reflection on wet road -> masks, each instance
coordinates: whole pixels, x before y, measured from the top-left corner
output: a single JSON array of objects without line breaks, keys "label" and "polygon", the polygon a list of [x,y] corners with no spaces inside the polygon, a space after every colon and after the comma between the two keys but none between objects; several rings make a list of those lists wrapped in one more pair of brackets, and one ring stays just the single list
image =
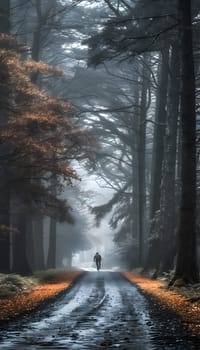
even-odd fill
[{"label": "reflection on wet road", "polygon": [[37,349],[59,349],[86,350],[100,349],[147,350],[162,349],[185,350],[200,349],[200,341],[186,332],[172,314],[161,318],[155,305],[151,308],[153,304],[146,300],[144,296],[140,294],[137,288],[124,279],[119,273],[115,272],[88,272],[64,295],[51,305],[30,315],[13,322],[1,329],[0,334],[0,349],[21,349],[23,350],[28,349],[32,350]]}]

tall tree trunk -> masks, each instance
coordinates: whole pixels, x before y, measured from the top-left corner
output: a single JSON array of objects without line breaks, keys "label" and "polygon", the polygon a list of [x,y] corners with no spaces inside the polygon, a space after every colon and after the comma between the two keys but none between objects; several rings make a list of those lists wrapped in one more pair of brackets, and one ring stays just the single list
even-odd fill
[{"label": "tall tree trunk", "polygon": [[[134,78],[138,83],[134,87],[134,102],[135,106],[129,122],[130,127],[129,132],[129,136],[132,141],[131,146],[131,167],[132,175],[131,173],[132,179],[132,189],[130,201],[130,231],[131,237],[133,242],[136,238],[139,239],[139,190],[138,167],[138,139],[135,135],[135,130],[140,116],[139,113],[139,97],[140,93],[139,82],[139,66],[138,69],[138,74]],[[135,260],[131,258],[130,265],[132,265],[132,261],[138,260],[138,255]],[[132,249],[134,256],[134,245]],[[132,269],[135,266],[131,266]],[[139,130],[136,131],[139,133]],[[139,129],[139,124],[138,127]]]},{"label": "tall tree trunk", "polygon": [[27,235],[26,238],[26,247],[27,251],[28,261],[30,265],[32,270],[34,271],[35,269],[35,265],[36,259],[35,255],[34,242],[34,230],[33,226],[32,215],[27,215],[28,229]]},{"label": "tall tree trunk", "polygon": [[153,145],[152,168],[151,188],[150,219],[153,219],[156,211],[160,209],[161,180],[162,176],[162,167],[164,152],[164,140],[166,125],[165,126],[166,120],[166,116],[167,94],[168,84],[169,62],[169,50],[168,48],[162,51],[162,56],[160,74],[159,85],[159,89],[157,99],[157,106],[155,122],[154,136]]},{"label": "tall tree trunk", "polygon": [[199,274],[197,262],[196,235],[196,127],[195,104],[195,85],[194,68],[193,53],[192,34],[191,11],[191,0],[179,0],[180,31],[181,39],[182,86],[181,93],[181,126],[182,130],[181,157],[181,199],[180,214],[178,232],[178,253],[175,274],[175,278],[181,278],[187,282],[194,283],[199,280]]},{"label": "tall tree trunk", "polygon": [[146,187],[145,174],[146,166],[145,162],[146,158],[146,128],[147,106],[147,95],[149,74],[149,70],[147,69],[148,61],[146,54],[144,55],[143,70],[142,76],[143,77],[141,93],[140,108],[139,132],[138,151],[138,189],[139,211],[139,265],[142,266],[144,258],[144,235],[146,202]]},{"label": "tall tree trunk", "polygon": [[72,263],[73,253],[71,249],[69,252],[68,250],[67,259],[67,267],[70,268],[72,267]]},{"label": "tall tree trunk", "polygon": [[162,167],[164,155],[164,140],[166,125],[166,114],[167,96],[168,86],[169,64],[169,47],[168,49],[163,50],[160,70],[159,89],[157,97],[157,101],[154,134],[153,143],[152,166],[151,184],[150,205],[150,221],[149,236],[153,237],[150,242],[149,250],[147,256],[145,264],[145,268],[147,269],[150,267],[158,267],[159,261],[160,261],[158,232],[157,231],[155,236],[155,230],[157,230],[158,211],[160,210],[161,183],[162,175]]},{"label": "tall tree trunk", "polygon": [[15,233],[14,238],[14,243],[13,262],[13,272],[25,275],[32,273],[32,270],[28,261],[27,254],[27,225],[28,227],[25,217],[26,213],[17,213],[17,214],[13,220],[14,222],[14,226],[18,229],[18,233]]},{"label": "tall tree trunk", "polygon": [[[6,176],[4,172],[0,172],[1,185],[0,188],[1,193],[0,196],[0,223],[1,225],[10,226],[10,190],[8,182],[7,184]],[[10,235],[8,231],[2,232],[1,230],[0,235],[0,272],[3,273],[8,273],[10,270]]]},{"label": "tall tree trunk", "polygon": [[27,244],[28,260],[30,264],[33,271],[40,270],[44,270],[45,266],[44,260],[44,256],[43,235],[43,220],[39,218],[40,219],[37,219],[33,220],[31,215],[29,215],[28,221]]},{"label": "tall tree trunk", "polygon": [[35,259],[34,268],[37,270],[42,270],[45,268],[44,257],[44,252],[43,233],[43,220],[39,218],[38,219],[33,221],[33,228],[34,226],[33,232],[34,250],[34,261]]},{"label": "tall tree trunk", "polygon": [[163,169],[162,183],[161,190],[162,188],[161,203],[161,233],[160,237],[161,241],[161,265],[160,267],[162,271],[166,271],[172,268],[174,258],[176,242],[175,236],[176,220],[176,211],[175,198],[176,194],[175,183],[176,163],[177,145],[177,127],[179,111],[180,78],[180,54],[177,45],[173,45],[171,53],[170,73],[169,94],[167,122],[167,130],[165,140],[165,153]]},{"label": "tall tree trunk", "polygon": [[47,261],[47,267],[50,268],[56,268],[56,219],[52,218],[50,218],[50,228],[49,245]]},{"label": "tall tree trunk", "polygon": [[[8,180],[7,172],[1,166],[0,175],[0,225],[10,226],[10,190]],[[9,259],[10,251],[10,237],[8,231],[0,232],[0,272],[5,273],[10,272],[10,257]],[[10,0],[2,0],[0,3],[0,33],[10,34]],[[0,117],[1,126],[2,125],[7,123],[7,118],[8,112],[4,106],[8,106],[6,105],[9,104],[9,97],[7,91],[2,91],[2,88],[0,91],[1,98]],[[1,67],[1,71],[4,72],[4,78],[5,80],[5,74],[7,71],[7,66],[1,62],[0,63]],[[6,150],[0,149],[0,154],[3,155]],[[5,48],[4,43],[1,47]],[[0,80],[4,79],[0,77]],[[8,78],[9,80],[9,73]]]},{"label": "tall tree trunk", "polygon": [[[45,269],[44,268],[44,258],[43,235],[43,219],[34,220],[32,217],[31,221],[32,229],[33,227],[32,233],[33,245],[28,249],[32,250],[32,254],[34,257],[34,269],[39,270]],[[37,21],[35,27],[33,31],[32,46],[32,59],[38,62],[40,58],[41,53],[42,27],[43,23],[42,14],[42,5],[41,0],[36,0],[34,1],[35,5],[35,8],[37,16]],[[31,74],[31,79],[33,83],[39,86],[39,74],[40,73],[36,72]]]}]

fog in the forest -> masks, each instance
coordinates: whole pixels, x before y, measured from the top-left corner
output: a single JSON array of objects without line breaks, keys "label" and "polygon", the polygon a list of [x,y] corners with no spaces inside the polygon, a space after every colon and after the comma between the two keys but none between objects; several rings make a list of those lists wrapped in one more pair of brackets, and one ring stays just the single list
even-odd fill
[{"label": "fog in the forest", "polygon": [[[199,259],[198,252],[200,237],[200,187],[199,138],[200,122],[199,103],[200,99],[199,28],[199,1],[193,0],[191,17],[194,39],[184,41],[179,32],[179,9],[174,2],[167,1],[101,0],[94,1],[54,0],[37,0],[33,1],[11,0],[2,4],[2,13],[6,14],[0,24],[2,59],[0,72],[4,72],[1,89],[0,120],[2,127],[0,131],[0,176],[1,180],[0,215],[0,229],[3,235],[0,246],[0,266],[2,272],[30,273],[36,270],[60,268],[94,268],[93,257],[97,250],[102,256],[102,268],[109,269],[114,268],[131,269],[138,267],[155,270],[160,273],[177,269],[179,275],[196,282]],[[188,50],[193,55],[188,63],[184,53]]]},{"label": "fog in the forest", "polygon": [[[75,216],[75,225],[58,224],[57,260],[57,262],[65,267],[68,267],[68,261],[64,251],[67,250],[67,246],[73,244],[73,246],[81,250],[72,254],[72,261],[71,263],[73,268],[79,268],[87,270],[97,269],[93,260],[94,254],[98,251],[102,257],[102,269],[108,269],[119,268],[120,260],[117,256],[115,250],[115,245],[113,241],[114,235],[114,231],[109,227],[109,222],[111,215],[109,214],[103,219],[99,227],[96,224],[94,216],[90,212],[89,208],[92,206],[104,204],[113,196],[113,190],[107,188],[106,184],[95,175],[90,175],[83,169],[78,168],[81,175],[81,182],[77,184],[79,193],[79,204],[77,203],[76,190],[74,196],[75,196],[74,200],[78,206],[78,214],[75,208],[72,211]],[[71,195],[73,198],[73,191],[76,187],[76,184],[75,187],[71,189]],[[80,233],[84,234],[83,235],[81,244],[80,240],[81,240]],[[70,191],[68,190],[67,198],[69,198]],[[70,237],[65,234],[70,231]],[[80,196],[86,197],[83,201]],[[62,255],[61,259],[59,256],[60,252]],[[48,250],[46,245],[46,251]]]}]

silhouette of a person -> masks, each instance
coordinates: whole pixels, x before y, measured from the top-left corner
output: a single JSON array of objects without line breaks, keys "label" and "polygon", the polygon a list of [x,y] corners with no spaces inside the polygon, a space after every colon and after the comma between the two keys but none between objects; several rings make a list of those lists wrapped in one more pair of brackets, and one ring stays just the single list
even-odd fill
[{"label": "silhouette of a person", "polygon": [[102,256],[101,258],[101,256],[97,251],[96,254],[95,254],[93,259],[96,264],[97,268],[98,271],[101,267]]}]

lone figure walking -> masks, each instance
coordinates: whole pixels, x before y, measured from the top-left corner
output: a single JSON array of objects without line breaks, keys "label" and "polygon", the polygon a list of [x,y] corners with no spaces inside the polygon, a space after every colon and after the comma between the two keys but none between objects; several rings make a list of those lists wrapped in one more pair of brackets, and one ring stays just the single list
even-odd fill
[{"label": "lone figure walking", "polygon": [[96,254],[95,254],[93,259],[96,264],[97,270],[98,272],[100,270],[101,266],[102,257],[101,256],[97,251]]}]

